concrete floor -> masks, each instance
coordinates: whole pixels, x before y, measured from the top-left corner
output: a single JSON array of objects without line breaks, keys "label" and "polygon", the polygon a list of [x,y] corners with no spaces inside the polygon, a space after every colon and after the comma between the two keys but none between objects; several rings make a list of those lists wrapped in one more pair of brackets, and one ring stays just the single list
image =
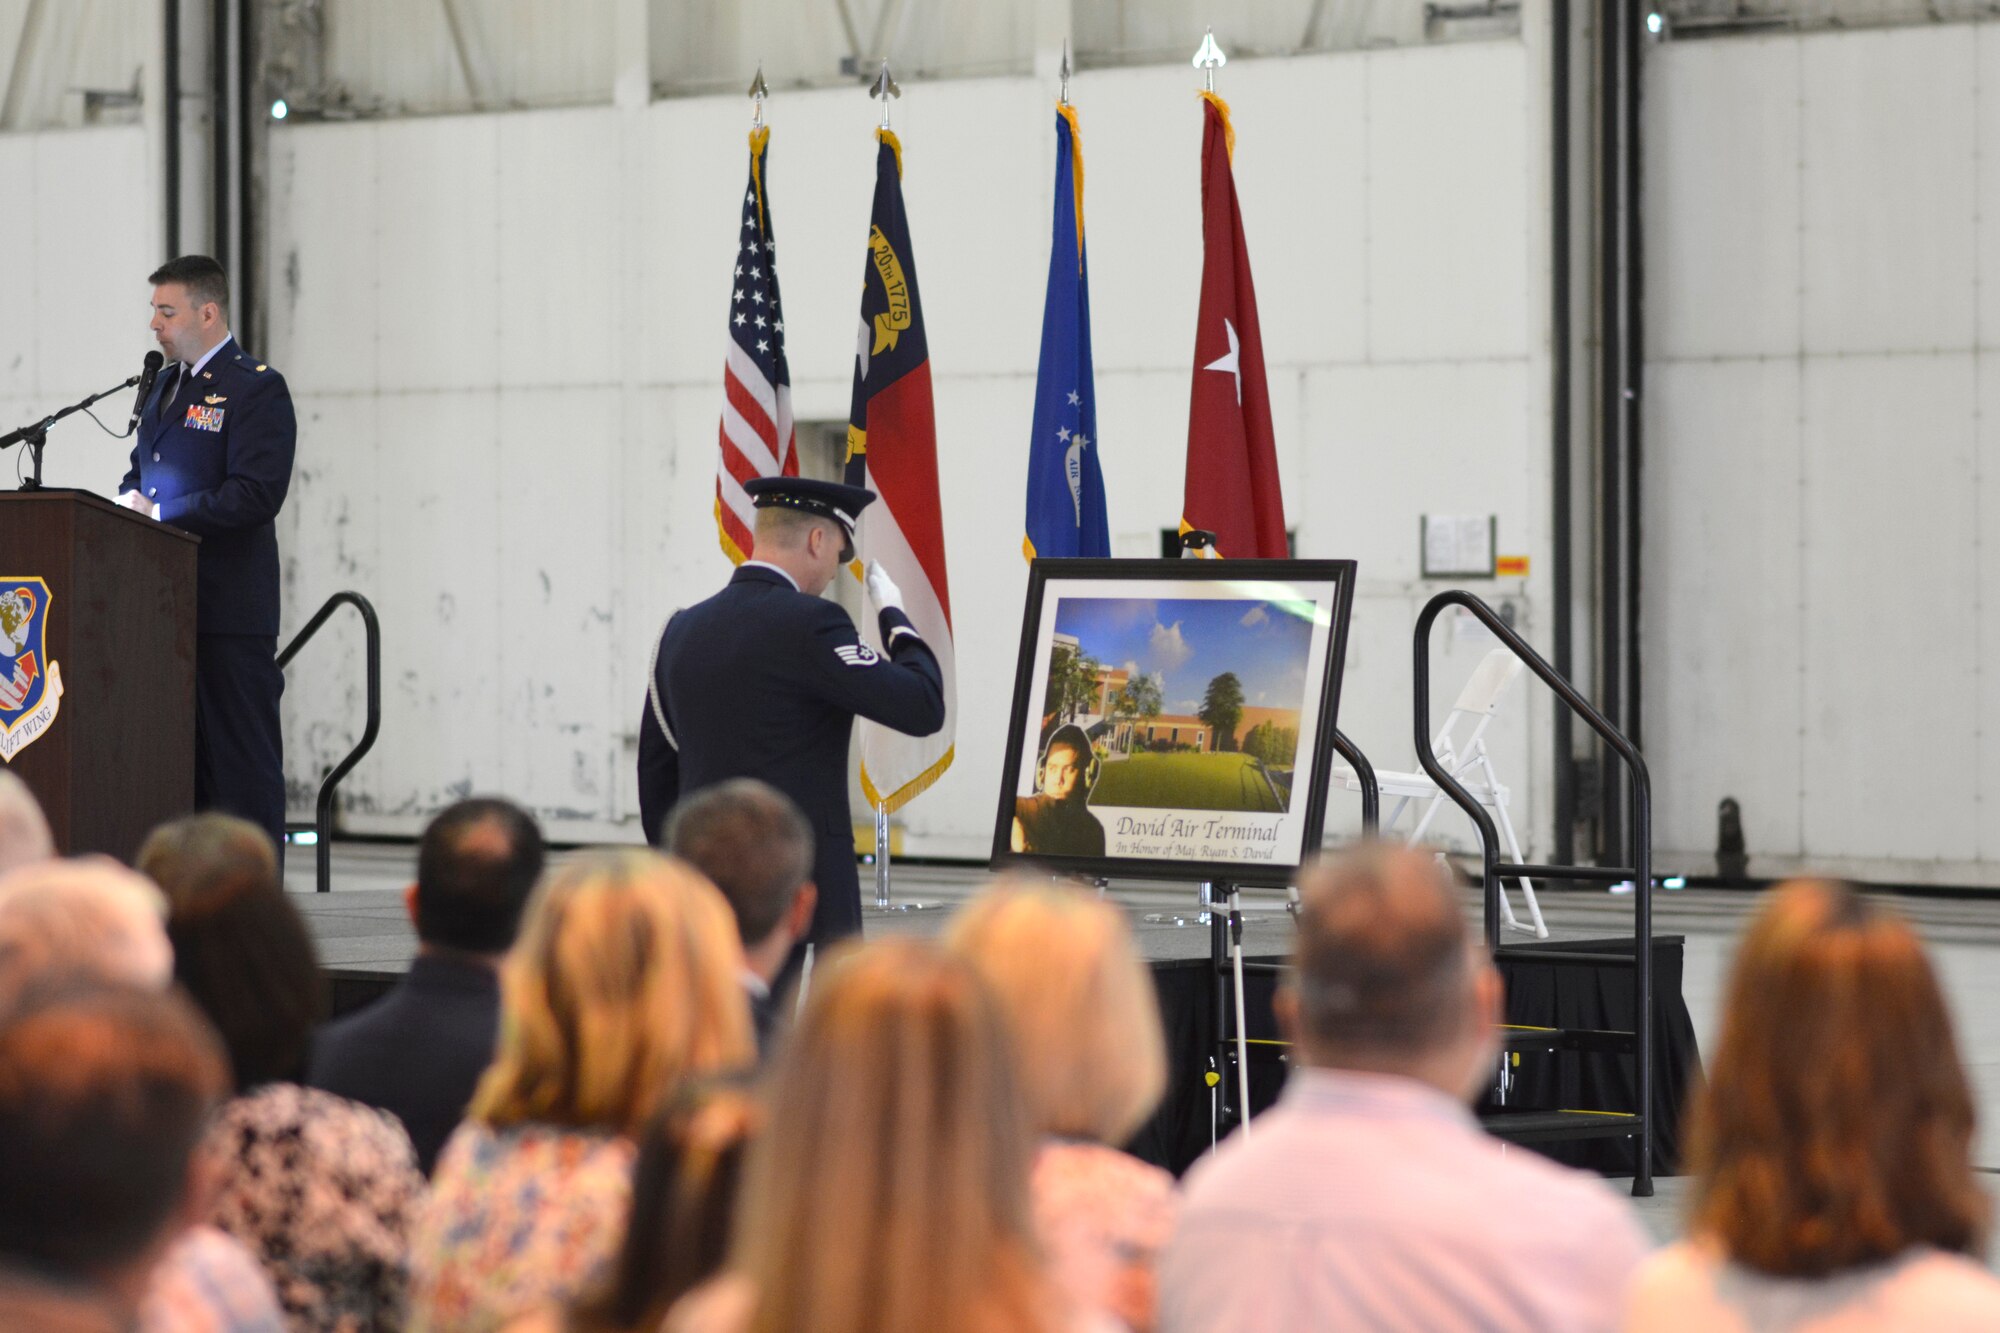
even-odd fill
[{"label": "concrete floor", "polygon": [[[1892,902],[1924,936],[1945,982],[1962,1050],[1978,1099],[1982,1127],[1974,1158],[2000,1196],[2000,900],[1904,896]],[[409,844],[342,844],[333,849],[333,892],[315,894],[313,853],[301,847],[288,854],[288,886],[312,927],[324,966],[401,972],[414,954],[415,940],[402,904],[402,889],[414,876],[414,846]],[[1703,1052],[1710,1048],[1716,1028],[1723,984],[1738,937],[1758,898],[1749,892],[1685,889],[1655,895],[1655,931],[1685,936],[1683,992]],[[953,906],[974,892],[986,877],[977,870],[907,865],[894,871],[894,901],[936,903],[931,911],[880,911],[869,905],[874,889],[864,866],[864,929],[870,933],[934,933]],[[1148,918],[1191,916],[1197,910],[1191,885],[1118,885],[1112,896],[1131,910],[1140,947],[1149,959],[1206,956],[1209,933]],[[1548,891],[1539,900],[1553,939],[1613,936],[1632,932],[1631,898],[1598,891]],[[1245,897],[1250,917],[1245,946],[1251,953],[1283,953],[1291,931],[1281,895],[1258,893]],[[1686,1181],[1661,1178],[1654,1198],[1634,1201],[1647,1228],[1662,1241],[1679,1235]],[[1467,894],[1468,915],[1478,918],[1477,895]]]}]

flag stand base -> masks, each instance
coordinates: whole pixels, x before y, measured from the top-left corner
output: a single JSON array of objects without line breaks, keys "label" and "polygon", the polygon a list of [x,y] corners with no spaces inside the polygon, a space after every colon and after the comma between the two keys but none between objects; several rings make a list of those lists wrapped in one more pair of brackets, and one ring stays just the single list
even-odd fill
[{"label": "flag stand base", "polygon": [[876,888],[873,909],[879,912],[918,912],[940,909],[942,903],[917,901],[898,903],[892,901],[890,891],[890,869],[891,861],[888,812],[886,805],[877,805],[875,813],[875,854]]}]

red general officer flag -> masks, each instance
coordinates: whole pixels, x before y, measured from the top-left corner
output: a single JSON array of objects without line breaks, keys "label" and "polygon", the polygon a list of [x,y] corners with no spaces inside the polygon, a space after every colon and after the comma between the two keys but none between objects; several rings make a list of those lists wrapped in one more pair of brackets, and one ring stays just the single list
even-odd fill
[{"label": "red general officer flag", "polygon": [[1205,529],[1217,535],[1213,554],[1226,558],[1283,558],[1289,555],[1253,279],[1232,172],[1234,137],[1227,104],[1205,91],[1202,182],[1204,259],[1191,395],[1182,530]]}]

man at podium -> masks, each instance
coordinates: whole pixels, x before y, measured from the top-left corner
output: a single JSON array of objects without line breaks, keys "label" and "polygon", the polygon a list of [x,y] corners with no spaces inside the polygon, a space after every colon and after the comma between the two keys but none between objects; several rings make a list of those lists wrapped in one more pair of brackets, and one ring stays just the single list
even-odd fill
[{"label": "man at podium", "polygon": [[294,409],[282,375],[243,350],[228,332],[228,282],[222,266],[208,256],[183,256],[152,272],[152,329],[166,360],[141,416],[119,503],[202,537],[197,562],[194,789],[197,809],[224,809],[260,825],[281,848],[286,807],[279,708],[284,678],[274,659],[279,618],[279,562],[274,520],[288,492],[297,437]]}]

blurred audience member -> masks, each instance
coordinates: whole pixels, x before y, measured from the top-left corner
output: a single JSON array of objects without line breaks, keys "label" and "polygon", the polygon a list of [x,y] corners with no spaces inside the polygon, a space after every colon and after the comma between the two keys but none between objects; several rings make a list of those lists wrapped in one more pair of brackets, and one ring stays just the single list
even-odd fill
[{"label": "blurred audience member", "polygon": [[10,771],[0,768],[0,877],[18,867],[55,856],[55,849],[50,828],[37,801],[23,780]]},{"label": "blurred audience member", "polygon": [[1907,924],[1840,884],[1801,881],[1772,891],[1739,947],[1728,986],[1720,1042],[1691,1108],[1690,1159],[1694,1178],[1689,1237],[1649,1260],[1634,1287],[1626,1327],[1635,1330],[1787,1330],[1791,1333],[1844,1333],[1886,1329],[1981,1330],[2000,1328],[2000,1282],[1981,1267],[1990,1205],[1970,1166],[1975,1109],[1943,995],[1918,939]]},{"label": "blurred audience member", "polygon": [[539,829],[527,812],[504,800],[475,799],[458,802],[433,819],[420,842],[416,882],[406,890],[405,901],[419,938],[419,950],[408,974],[380,1000],[323,1028],[315,1037],[307,1082],[313,1086],[387,1111],[399,1118],[412,1138],[421,1168],[429,1174],[448,1135],[459,1123],[479,1079],[493,1059],[499,1012],[498,965],[515,938],[523,908],[542,870],[545,849]]},{"label": "blurred audience member", "polygon": [[967,960],[991,987],[1012,1038],[1014,1059],[1033,1123],[1042,1136],[1030,1188],[1036,1224],[1056,1276],[1079,1308],[1104,1310],[1141,1333],[1154,1327],[1156,1308],[1156,1262],[1173,1228],[1176,1200],[1172,1176],[1109,1145],[1126,1143],[1153,1110],[1165,1088],[1165,1051],[1156,993],[1122,911],[1075,886],[1026,879],[996,884],[960,913],[947,936],[947,947]]},{"label": "blurred audience member", "polygon": [[747,1066],[755,1057],[748,1006],[739,981],[743,955],[727,905],[712,886],[684,863],[635,849],[582,856],[554,871],[532,897],[520,939],[502,967],[502,1029],[496,1060],[482,1080],[464,1123],[447,1143],[412,1241],[412,1329],[483,1333],[525,1313],[568,1303],[609,1273],[630,1205],[634,1140],[682,1078]]},{"label": "blurred audience member", "polygon": [[0,1329],[45,1331],[124,1330],[132,1327],[152,1272],[176,1236],[193,1221],[195,1152],[211,1110],[227,1088],[226,1066],[214,1035],[183,999],[139,988],[90,985],[38,995],[0,1023],[0,1279]]},{"label": "blurred audience member", "polygon": [[279,886],[275,849],[262,829],[236,817],[203,813],[155,829],[141,849],[138,864],[167,894],[176,977],[219,1030],[233,1066],[235,1095],[216,1115],[203,1147],[217,1178],[209,1219],[250,1248],[269,1274],[292,1327],[299,1330],[400,1330],[404,1318],[407,1228],[424,1185],[408,1137],[393,1116],[300,1084],[312,1029],[323,1005],[323,983],[305,925]]},{"label": "blurred audience member", "polygon": [[745,1088],[731,1081],[688,1084],[649,1125],[639,1145],[627,1231],[610,1278],[574,1304],[567,1313],[544,1312],[510,1323],[505,1333],[655,1333],[674,1301],[721,1271],[727,1252],[745,1152],[763,1124],[763,1109]]},{"label": "blurred audience member", "polygon": [[770,1096],[771,1121],[752,1148],[732,1244],[730,1275],[703,1286],[676,1307],[667,1324],[674,1333],[741,1333],[750,1329],[842,1333],[1024,1333],[1077,1326],[1039,1264],[1026,1193],[1035,1136],[1011,1067],[1008,1038],[985,988],[967,965],[920,941],[899,938],[837,954],[816,979],[795,1035],[778,1053]]},{"label": "blurred audience member", "polygon": [[1179,1225],[1161,1266],[1161,1327],[1170,1330],[1352,1328],[1579,1330],[1611,1327],[1645,1246],[1629,1208],[1597,1180],[1489,1138],[1466,1104],[1495,1074],[1502,987],[1492,964],[1472,946],[1448,872],[1428,853],[1377,846],[1305,871],[1293,974],[1277,996],[1278,1017],[1298,1064],[1279,1104],[1189,1173]]},{"label": "blurred audience member", "polygon": [[121,983],[153,990],[163,989],[172,977],[173,955],[165,929],[166,903],[156,885],[105,857],[37,861],[0,876],[0,1014],[17,1002],[25,990],[39,985],[81,979]]},{"label": "blurred audience member", "polygon": [[814,842],[811,826],[795,804],[779,790],[753,778],[737,778],[708,787],[682,800],[672,811],[664,833],[667,850],[690,863],[720,889],[735,917],[745,953],[744,987],[748,993],[760,1052],[768,1054],[777,1011],[772,989],[795,944],[807,936],[818,894],[812,881]]},{"label": "blurred audience member", "polygon": [[[163,992],[171,981],[173,956],[165,928],[166,900],[154,883],[101,856],[36,863],[0,877],[0,1016],[41,993],[93,983]],[[261,1268],[240,1242],[203,1222],[184,1229],[152,1272],[151,1284],[138,1309],[140,1333],[277,1332],[282,1326],[275,1295]],[[197,1217],[206,1214],[206,1195],[190,1195],[189,1206]]]}]

